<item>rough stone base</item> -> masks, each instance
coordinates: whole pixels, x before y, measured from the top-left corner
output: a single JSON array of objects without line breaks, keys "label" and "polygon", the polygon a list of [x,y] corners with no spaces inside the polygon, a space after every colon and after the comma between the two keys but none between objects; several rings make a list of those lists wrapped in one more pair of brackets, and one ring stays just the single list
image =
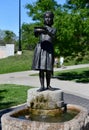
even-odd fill
[{"label": "rough stone base", "polygon": [[48,90],[47,91],[37,92],[37,89],[30,89],[28,90],[27,101],[27,106],[34,109],[42,109],[47,110],[60,108],[64,105],[63,94],[62,90],[56,90],[52,91]]}]

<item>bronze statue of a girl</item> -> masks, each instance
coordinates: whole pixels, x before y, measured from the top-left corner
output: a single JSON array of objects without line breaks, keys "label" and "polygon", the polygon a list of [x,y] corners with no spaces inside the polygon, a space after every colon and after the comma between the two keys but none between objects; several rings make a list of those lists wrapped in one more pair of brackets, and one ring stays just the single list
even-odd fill
[{"label": "bronze statue of a girl", "polygon": [[53,20],[54,16],[52,12],[51,11],[47,11],[46,13],[45,11],[44,18],[44,26],[42,27],[35,27],[34,29],[34,33],[37,38],[39,35],[40,40],[38,44],[37,43],[34,53],[34,55],[32,69],[37,70],[39,70],[39,77],[41,85],[40,89],[37,91],[41,92],[39,91],[43,91],[45,90],[44,81],[44,73],[46,73],[46,78],[47,88],[45,89],[54,90],[50,85],[50,82],[51,76],[53,73],[54,57],[53,41],[54,37],[55,37],[56,29],[52,27],[53,23]]}]

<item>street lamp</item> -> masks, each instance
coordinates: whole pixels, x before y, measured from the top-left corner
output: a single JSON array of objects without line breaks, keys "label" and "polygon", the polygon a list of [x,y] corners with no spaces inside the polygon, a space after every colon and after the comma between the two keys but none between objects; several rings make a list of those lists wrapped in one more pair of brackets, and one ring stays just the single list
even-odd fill
[{"label": "street lamp", "polygon": [[18,54],[21,55],[22,54],[21,41],[21,0],[19,0],[19,41]]}]

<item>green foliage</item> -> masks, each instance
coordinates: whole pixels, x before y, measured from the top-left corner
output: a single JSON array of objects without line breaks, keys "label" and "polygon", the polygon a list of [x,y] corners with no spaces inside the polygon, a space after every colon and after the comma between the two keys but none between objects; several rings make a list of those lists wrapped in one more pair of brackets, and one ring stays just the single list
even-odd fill
[{"label": "green foliage", "polygon": [[10,44],[14,43],[15,45],[17,41],[17,38],[15,34],[16,33],[11,32],[13,31],[5,30],[0,30],[0,45]]},{"label": "green foliage", "polygon": [[12,31],[6,30],[5,32],[4,41],[8,44],[14,43],[15,41],[16,36]]},{"label": "green foliage", "polygon": [[[89,37],[89,31],[88,33],[89,29],[88,30],[89,26],[89,19],[87,15],[89,11],[88,10],[86,7],[86,6],[81,7],[80,5],[81,8],[78,8],[78,6],[79,2],[82,3],[79,1],[72,1],[74,0],[71,1],[63,6],[61,10],[58,9],[56,12],[55,25],[57,29],[57,41],[56,45],[57,51],[59,48],[60,52],[58,55],[61,54],[59,55],[64,55],[65,57],[67,56],[71,56],[76,57],[81,55],[81,57],[85,56],[89,48],[89,43],[88,45]],[[75,11],[75,4],[77,9]],[[72,3],[71,5],[71,9],[70,7],[70,3]]]},{"label": "green foliage", "polygon": [[28,14],[31,18],[32,17],[33,20],[36,21],[35,23],[31,24],[23,24],[22,27],[22,48],[25,49],[34,49],[34,48],[38,41],[38,37],[37,39],[34,35],[34,27],[37,26],[43,26],[44,22],[43,24],[43,16],[45,11],[50,10],[54,12],[58,6],[57,2],[54,0],[37,0],[35,3],[31,4],[27,4],[26,7],[28,10]]},{"label": "green foliage", "polygon": [[30,50],[34,49],[35,46],[38,41],[36,37],[35,39],[34,32],[34,26],[36,26],[36,24],[25,24],[25,22],[22,26],[22,49],[24,50],[25,49],[29,49]]},{"label": "green foliage", "polygon": [[38,38],[37,40],[34,36],[34,27],[37,24],[41,26],[43,23],[43,15],[45,11],[49,10],[53,11],[55,17],[54,18],[54,25],[57,30],[56,38],[54,42],[55,57],[56,56],[60,57],[60,55],[63,55],[65,57],[71,56],[72,57],[77,59],[78,56],[81,60],[83,59],[79,57],[84,57],[88,54],[89,46],[89,19],[88,14],[89,16],[89,10],[88,8],[89,4],[87,0],[82,0],[84,1],[79,0],[75,1],[76,0],[67,0],[65,4],[62,6],[63,5],[59,5],[53,0],[37,0],[35,3],[31,4],[27,4],[26,7],[28,10],[28,15],[36,22],[32,24],[27,24],[23,25],[22,30],[23,28],[23,48],[28,48],[32,49],[35,47],[35,43],[36,45]]},{"label": "green foliage", "polygon": [[68,8],[76,10],[82,8],[86,8],[84,7],[88,8],[89,6],[89,1],[87,0],[81,0],[83,1],[79,0],[75,1],[76,0],[67,0],[67,2]]},{"label": "green foliage", "polygon": [[45,11],[50,10],[54,12],[58,6],[57,2],[54,0],[37,0],[35,3],[31,4],[27,4],[26,7],[29,11],[28,10],[28,15],[32,17],[33,20],[37,21],[37,20],[41,22],[42,20],[43,22],[43,15]]}]

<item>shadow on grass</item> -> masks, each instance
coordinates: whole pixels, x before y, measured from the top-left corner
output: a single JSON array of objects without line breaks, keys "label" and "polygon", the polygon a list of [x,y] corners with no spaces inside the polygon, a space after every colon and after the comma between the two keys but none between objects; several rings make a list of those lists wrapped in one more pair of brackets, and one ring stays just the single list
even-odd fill
[{"label": "shadow on grass", "polygon": [[64,72],[60,74],[57,74],[57,76],[52,77],[55,78],[62,80],[67,80],[71,81],[74,80],[75,82],[82,83],[89,83],[89,70],[87,71],[83,71],[83,72],[79,74],[76,72]]},{"label": "shadow on grass", "polygon": [[3,95],[3,93],[7,93],[9,91],[5,90],[0,90],[0,110],[5,108],[9,108],[14,102],[5,102],[3,101],[5,97],[1,95]]},{"label": "shadow on grass", "polygon": [[0,90],[0,107],[1,105],[1,101],[3,100],[4,96],[3,97],[1,93],[6,92],[8,91],[6,90]]}]

